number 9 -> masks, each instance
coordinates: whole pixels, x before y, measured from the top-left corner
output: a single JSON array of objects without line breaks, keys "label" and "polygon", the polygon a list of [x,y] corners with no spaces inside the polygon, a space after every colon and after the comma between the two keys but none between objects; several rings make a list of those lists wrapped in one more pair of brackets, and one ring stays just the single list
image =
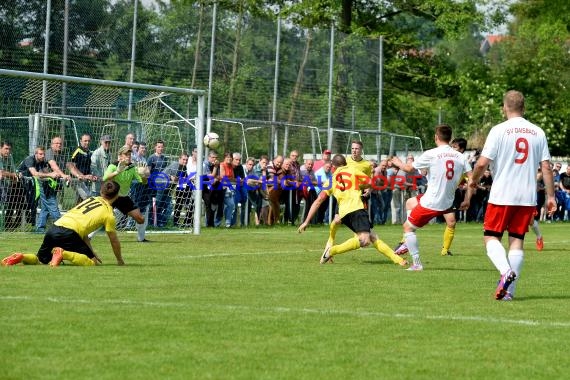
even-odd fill
[{"label": "number 9", "polygon": [[522,164],[527,160],[529,151],[529,147],[528,142],[526,138],[518,138],[515,143],[516,145],[515,149],[520,155],[515,159],[515,163],[518,164]]}]

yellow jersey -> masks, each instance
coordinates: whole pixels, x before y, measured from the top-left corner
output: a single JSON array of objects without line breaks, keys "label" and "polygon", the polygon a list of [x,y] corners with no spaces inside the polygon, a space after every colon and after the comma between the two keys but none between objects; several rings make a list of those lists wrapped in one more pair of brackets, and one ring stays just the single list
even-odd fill
[{"label": "yellow jersey", "polygon": [[346,158],[347,166],[352,167],[362,172],[370,177],[372,177],[372,166],[371,162],[363,158],[359,161],[355,161],[352,157],[353,156],[349,156]]},{"label": "yellow jersey", "polygon": [[88,198],[67,212],[53,224],[73,230],[83,239],[90,233],[104,226],[106,232],[112,232],[116,231],[116,223],[112,207],[105,198],[99,196]]},{"label": "yellow jersey", "polygon": [[352,166],[347,165],[336,169],[332,177],[333,181],[332,186],[328,189],[324,190],[328,196],[332,195],[338,200],[339,215],[341,218],[350,213],[359,210],[364,209],[364,205],[361,198],[362,192],[360,188],[360,183],[365,183],[370,181],[370,176]]}]

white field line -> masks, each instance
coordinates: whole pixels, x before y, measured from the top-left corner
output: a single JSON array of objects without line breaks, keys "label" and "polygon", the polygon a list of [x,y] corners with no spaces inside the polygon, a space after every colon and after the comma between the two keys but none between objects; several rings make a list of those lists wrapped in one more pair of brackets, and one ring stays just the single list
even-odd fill
[{"label": "white field line", "polygon": [[161,308],[212,308],[233,311],[243,311],[257,313],[263,312],[273,314],[304,314],[327,315],[336,315],[363,318],[404,319],[418,321],[438,321],[469,322],[478,322],[492,324],[504,324],[536,327],[559,328],[570,328],[570,321],[547,321],[499,318],[486,316],[452,315],[429,315],[409,313],[390,313],[370,311],[356,311],[332,309],[293,308],[287,307],[256,307],[240,305],[207,304],[195,305],[186,303],[124,300],[104,300],[70,299],[59,297],[51,297],[43,298],[24,296],[0,296],[0,301],[48,302],[62,304],[128,305]]}]

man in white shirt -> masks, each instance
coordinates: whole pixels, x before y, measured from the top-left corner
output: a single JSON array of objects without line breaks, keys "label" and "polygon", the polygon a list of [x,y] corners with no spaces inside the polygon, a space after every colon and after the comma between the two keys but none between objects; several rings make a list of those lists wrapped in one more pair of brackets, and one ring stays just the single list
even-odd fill
[{"label": "man in white shirt", "polygon": [[[496,300],[512,300],[517,282],[523,265],[523,247],[524,237],[535,211],[536,201],[536,178],[537,166],[541,168],[547,196],[546,204],[549,213],[555,212],[556,208],[553,177],[547,140],[542,129],[523,118],[524,108],[524,97],[522,93],[512,90],[503,95],[503,113],[507,120],[493,127],[489,133],[480,157],[475,165],[473,175],[469,182],[470,189],[476,187],[483,173],[490,164],[493,175],[493,181],[484,220],[484,240],[488,256],[501,275],[495,294]],[[508,231],[509,239],[509,249],[508,256],[501,242],[504,231]]]},{"label": "man in white shirt", "polygon": [[[415,231],[428,223],[432,218],[449,213],[453,203],[457,186],[464,174],[471,177],[471,167],[463,155],[452,148],[449,144],[452,134],[452,129],[448,125],[442,124],[436,127],[434,139],[437,147],[429,150],[420,155],[415,161],[404,163],[397,157],[393,157],[391,161],[394,166],[408,173],[414,172],[418,169],[428,169],[428,185],[426,193],[418,195],[418,204],[411,212],[403,226],[405,241],[414,263],[407,270],[416,271],[424,270],[420,259],[417,239]],[[473,190],[469,190],[459,208],[465,211],[468,207]]]}]

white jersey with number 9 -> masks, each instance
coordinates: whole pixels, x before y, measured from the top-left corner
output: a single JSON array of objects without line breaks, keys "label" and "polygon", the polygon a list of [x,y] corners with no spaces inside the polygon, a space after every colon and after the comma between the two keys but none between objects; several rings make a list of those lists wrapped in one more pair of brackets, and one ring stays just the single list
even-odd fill
[{"label": "white jersey with number 9", "polygon": [[491,170],[493,178],[493,183],[488,202],[497,205],[509,205],[536,206],[536,191],[528,191],[536,188],[536,173],[541,161],[550,160],[550,155],[545,134],[541,128],[520,117],[514,117],[492,128],[488,136],[481,155],[491,160]]}]

